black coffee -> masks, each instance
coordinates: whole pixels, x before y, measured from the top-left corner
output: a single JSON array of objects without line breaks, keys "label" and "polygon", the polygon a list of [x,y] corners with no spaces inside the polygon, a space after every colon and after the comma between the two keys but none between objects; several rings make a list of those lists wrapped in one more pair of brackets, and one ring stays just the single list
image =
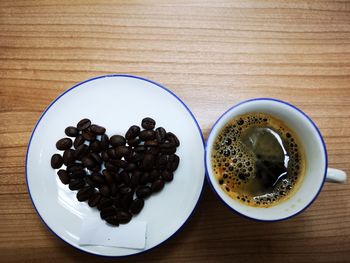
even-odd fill
[{"label": "black coffee", "polygon": [[250,206],[261,207],[267,207],[272,206],[290,197],[300,184],[303,178],[305,170],[305,158],[304,151],[295,133],[281,121],[270,115],[262,113],[253,113],[239,116],[233,119],[223,127],[215,141],[212,156],[212,162],[213,170],[218,181],[223,190],[230,196]]}]

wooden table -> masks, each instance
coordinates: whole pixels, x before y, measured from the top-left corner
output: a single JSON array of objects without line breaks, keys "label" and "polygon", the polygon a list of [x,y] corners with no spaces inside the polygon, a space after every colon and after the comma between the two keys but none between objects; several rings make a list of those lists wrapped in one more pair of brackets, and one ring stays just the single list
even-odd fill
[{"label": "wooden table", "polygon": [[[112,262],[106,259],[80,253],[52,235],[39,219],[31,204],[25,183],[24,166],[25,154],[30,134],[41,113],[55,97],[74,84],[90,77],[110,73],[125,73],[139,75],[162,83],[181,97],[195,114],[206,137],[215,120],[230,106],[242,100],[254,97],[273,97],[289,101],[302,109],[314,119],[324,136],[328,147],[330,165],[350,172],[350,1],[344,1],[182,1],[163,1],[59,0],[18,1],[2,0],[0,4],[0,134],[0,262]],[[160,247],[148,253],[122,260],[130,262],[216,262],[220,261],[235,262],[331,262],[350,261],[350,184],[336,185],[327,183],[318,199],[302,214],[290,220],[277,223],[258,223],[239,217],[227,209],[206,185],[201,201],[193,217],[180,233]]]}]

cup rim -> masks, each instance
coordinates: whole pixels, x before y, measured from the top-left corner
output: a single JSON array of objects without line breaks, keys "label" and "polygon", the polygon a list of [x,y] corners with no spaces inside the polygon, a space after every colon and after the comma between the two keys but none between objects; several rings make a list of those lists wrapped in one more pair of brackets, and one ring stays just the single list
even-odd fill
[{"label": "cup rim", "polygon": [[[273,98],[259,97],[261,98],[254,98],[242,101],[232,106],[228,109],[219,117],[211,128],[205,143],[205,152],[204,156],[205,168],[205,175],[208,182],[212,190],[217,196],[222,203],[232,211],[241,216],[255,221],[264,222],[276,222],[286,220],[298,215],[307,209],[316,199],[320,193],[326,180],[327,171],[328,165],[328,156],[325,142],[319,129],[309,116],[299,108],[288,102],[281,100]],[[255,101],[270,101],[280,103],[288,106],[302,114],[312,125],[315,129],[317,133],[323,147],[323,152],[325,157],[325,161],[324,174],[323,179],[314,197],[310,201],[307,205],[306,205],[299,211],[290,215],[281,218],[271,219],[261,219],[241,213],[227,203],[225,201],[219,194],[214,187],[211,178],[210,180],[208,165],[207,161],[208,147],[209,147],[208,142],[212,134],[214,129],[218,124],[223,117],[230,112],[239,106],[243,104],[254,102]]]}]

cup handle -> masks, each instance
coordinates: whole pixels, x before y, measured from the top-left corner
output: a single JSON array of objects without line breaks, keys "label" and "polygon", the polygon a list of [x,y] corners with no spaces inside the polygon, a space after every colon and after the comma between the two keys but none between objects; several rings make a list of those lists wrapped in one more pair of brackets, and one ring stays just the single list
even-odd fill
[{"label": "cup handle", "polygon": [[328,168],[327,171],[326,180],[327,182],[338,183],[345,183],[346,181],[347,176],[345,172],[341,170],[332,168]]}]

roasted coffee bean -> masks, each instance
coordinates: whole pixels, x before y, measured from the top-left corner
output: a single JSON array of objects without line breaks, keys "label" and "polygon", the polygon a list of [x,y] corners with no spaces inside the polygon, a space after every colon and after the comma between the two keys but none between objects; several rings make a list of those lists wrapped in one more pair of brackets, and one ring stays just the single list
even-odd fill
[{"label": "roasted coffee bean", "polygon": [[122,178],[120,174],[118,173],[114,173],[113,175],[115,183],[118,184],[120,184],[122,182]]},{"label": "roasted coffee bean", "polygon": [[166,134],[166,130],[162,127],[158,127],[155,131],[156,135],[156,139],[158,143],[160,143],[164,142]]},{"label": "roasted coffee bean", "polygon": [[105,133],[106,129],[104,127],[94,124],[93,123],[90,127],[90,131],[96,134],[97,135],[103,135]]},{"label": "roasted coffee bean", "polygon": [[90,153],[89,157],[90,156],[97,164],[102,164],[103,162],[103,161],[100,155],[96,153]]},{"label": "roasted coffee bean", "polygon": [[84,168],[82,164],[80,163],[76,163],[68,166],[67,167],[66,171],[69,173],[73,173],[79,170],[83,170]]},{"label": "roasted coffee bean", "polygon": [[153,169],[150,173],[150,174],[149,178],[150,182],[154,182],[155,180],[159,179],[160,175],[159,171],[155,169]]},{"label": "roasted coffee bean", "polygon": [[131,187],[135,187],[139,185],[140,179],[142,175],[142,172],[141,172],[137,170],[133,171],[133,172],[130,179],[130,183]]},{"label": "roasted coffee bean", "polygon": [[105,208],[109,207],[113,205],[113,200],[107,197],[105,197],[101,196],[100,202],[98,203],[97,207],[100,211],[101,210]]},{"label": "roasted coffee bean", "polygon": [[63,163],[67,166],[74,164],[75,160],[75,151],[72,149],[68,149],[64,151],[63,156]]},{"label": "roasted coffee bean", "polygon": [[137,167],[137,165],[133,163],[128,163],[126,168],[124,169],[128,172],[131,172],[135,170]]},{"label": "roasted coffee bean", "polygon": [[176,151],[176,147],[174,143],[164,143],[160,145],[160,153],[166,154],[171,155],[169,154],[174,154]]},{"label": "roasted coffee bean", "polygon": [[132,146],[136,146],[140,144],[141,140],[138,138],[134,138],[132,139],[131,139],[127,141],[128,145]]},{"label": "roasted coffee bean", "polygon": [[172,172],[176,170],[179,164],[179,157],[175,154],[171,154],[173,155],[169,155],[168,160],[166,167],[166,169]]},{"label": "roasted coffee bean", "polygon": [[115,147],[120,146],[124,146],[126,144],[126,140],[123,136],[119,135],[113,135],[110,139],[109,141],[112,146]]},{"label": "roasted coffee bean", "polygon": [[89,153],[89,147],[87,145],[83,144],[82,144],[78,146],[75,151],[75,157],[77,160],[81,160],[81,158]]},{"label": "roasted coffee bean", "polygon": [[95,172],[99,172],[101,169],[101,165],[97,164],[96,165],[88,169],[91,171]]},{"label": "roasted coffee bean", "polygon": [[119,226],[119,221],[117,216],[111,216],[109,217],[108,217],[104,220],[109,224],[115,226]]},{"label": "roasted coffee bean", "polygon": [[110,158],[107,152],[108,151],[103,151],[101,154],[102,159],[104,162],[108,162]]},{"label": "roasted coffee bean", "polygon": [[148,147],[157,147],[158,146],[158,142],[154,140],[149,140],[145,142],[144,145]]},{"label": "roasted coffee bean", "polygon": [[151,147],[148,152],[153,155],[158,155],[159,151],[159,147]]},{"label": "roasted coffee bean", "polygon": [[122,194],[123,195],[132,193],[133,191],[131,187],[123,186],[125,187],[120,188],[119,190],[120,194]]},{"label": "roasted coffee bean", "polygon": [[106,162],[105,165],[106,169],[111,171],[114,172],[118,172],[120,168],[117,167],[109,162]]},{"label": "roasted coffee bean", "polygon": [[144,129],[149,130],[153,130],[155,126],[156,122],[151,118],[147,117],[143,119],[141,125]]},{"label": "roasted coffee bean", "polygon": [[175,134],[171,132],[167,132],[165,138],[171,142],[175,144],[176,148],[177,147],[180,145],[180,141],[179,140]]},{"label": "roasted coffee bean", "polygon": [[83,179],[79,178],[80,179],[72,179],[69,183],[69,189],[72,190],[78,190],[85,186],[85,181]]},{"label": "roasted coffee bean", "polygon": [[141,211],[144,206],[144,200],[142,199],[137,198],[134,200],[133,201],[130,206],[130,209],[129,209],[132,214],[137,214]]},{"label": "roasted coffee bean", "polygon": [[82,169],[83,170],[78,170],[70,174],[71,178],[75,179],[80,178],[84,178],[86,175],[86,171]]},{"label": "roasted coffee bean", "polygon": [[113,182],[110,186],[110,194],[113,198],[114,197],[117,195],[118,191],[117,185],[114,183]]},{"label": "roasted coffee bean", "polygon": [[97,193],[95,193],[91,196],[90,197],[88,201],[88,205],[91,207],[93,207],[97,206],[100,201],[101,197],[101,195],[100,194],[96,192]]},{"label": "roasted coffee bean", "polygon": [[139,127],[135,125],[134,125],[132,126],[131,126],[128,130],[125,135],[125,138],[128,140],[135,138],[140,134],[140,127]]},{"label": "roasted coffee bean", "polygon": [[125,171],[122,171],[120,174],[122,181],[126,186],[129,186],[130,184],[130,178],[129,174]]},{"label": "roasted coffee bean", "polygon": [[110,171],[106,170],[103,170],[102,173],[104,178],[107,183],[111,185],[114,181],[113,175],[114,173]]},{"label": "roasted coffee bean", "polygon": [[79,202],[80,200],[80,202],[87,201],[94,193],[94,189],[92,187],[88,186],[87,186],[83,188],[78,191],[76,196]]},{"label": "roasted coffee bean", "polygon": [[144,154],[142,153],[137,153],[135,154],[134,154],[131,161],[135,163],[139,162],[139,161],[143,160]]},{"label": "roasted coffee bean", "polygon": [[163,155],[159,156],[159,157],[157,161],[157,168],[161,169],[159,170],[164,170],[166,168],[167,162],[167,157],[166,155]]},{"label": "roasted coffee bean", "polygon": [[89,130],[87,129],[88,130],[83,130],[82,133],[83,138],[88,141],[94,141],[96,137],[96,134],[95,134]]},{"label": "roasted coffee bean", "polygon": [[109,137],[105,134],[104,133],[101,137],[100,141],[101,143],[101,149],[104,150],[108,149],[109,145]]},{"label": "roasted coffee bean", "polygon": [[57,169],[61,167],[63,164],[63,159],[61,155],[59,154],[54,154],[53,156],[52,154],[51,161],[51,166],[53,169]]},{"label": "roasted coffee bean", "polygon": [[147,150],[147,148],[145,146],[141,145],[137,146],[134,148],[135,153],[136,152],[143,152]]},{"label": "roasted coffee bean", "polygon": [[104,219],[108,218],[108,217],[116,215],[117,210],[113,207],[105,207],[107,208],[103,208],[100,213],[101,218]]},{"label": "roasted coffee bean", "polygon": [[153,140],[155,137],[155,131],[151,130],[144,130],[140,132],[139,137],[142,141],[144,141]]},{"label": "roasted coffee bean", "polygon": [[128,164],[125,160],[122,160],[118,159],[116,160],[110,160],[109,162],[116,167],[121,168],[126,168]]},{"label": "roasted coffee bean", "polygon": [[129,213],[124,211],[118,211],[116,215],[117,218],[120,224],[125,224],[129,222],[130,222],[130,221],[132,217],[133,216]]},{"label": "roasted coffee bean", "polygon": [[150,171],[153,167],[155,162],[155,158],[154,155],[147,153],[144,156],[142,163],[143,167],[143,169],[146,171]]},{"label": "roasted coffee bean", "polygon": [[139,181],[141,185],[144,185],[150,182],[151,181],[150,176],[151,175],[147,172],[145,172],[141,175],[140,180],[141,181]]},{"label": "roasted coffee bean", "polygon": [[90,127],[91,123],[92,122],[88,119],[87,118],[80,120],[77,125],[77,129],[81,131],[86,129]]},{"label": "roasted coffee bean", "polygon": [[92,187],[96,187],[97,186],[95,182],[91,179],[91,176],[88,177],[87,176],[85,180],[88,185]]},{"label": "roasted coffee bean", "polygon": [[120,205],[123,210],[128,211],[131,204],[133,200],[133,191],[132,193],[123,195],[120,200]]},{"label": "roasted coffee bean", "polygon": [[57,174],[62,183],[66,185],[67,184],[70,182],[70,177],[66,170],[61,169],[61,170],[58,171]]},{"label": "roasted coffee bean", "polygon": [[102,185],[99,189],[100,194],[106,197],[110,196],[110,190],[108,186],[109,185]]},{"label": "roasted coffee bean", "polygon": [[96,140],[92,142],[91,142],[89,146],[89,149],[93,152],[97,153],[101,152],[102,149],[100,141]]},{"label": "roasted coffee bean", "polygon": [[109,148],[107,151],[107,153],[109,157],[109,158],[113,159],[117,159],[118,157],[116,154],[115,149],[113,148]]},{"label": "roasted coffee bean", "polygon": [[152,191],[150,187],[148,186],[143,186],[139,187],[136,191],[136,196],[139,198],[145,198],[149,197],[152,193]]},{"label": "roasted coffee bean", "polygon": [[162,190],[164,186],[164,181],[161,179],[157,179],[159,180],[154,181],[151,186],[152,192],[158,192]]},{"label": "roasted coffee bean", "polygon": [[75,138],[74,143],[74,148],[77,149],[80,145],[84,144],[85,140],[83,136],[81,135],[79,135]]},{"label": "roasted coffee bean", "polygon": [[93,173],[92,173],[90,177],[91,177],[91,178],[95,183],[97,185],[101,185],[105,183],[105,179],[104,178],[100,173],[96,172],[95,172]]},{"label": "roasted coffee bean", "polygon": [[162,177],[164,181],[169,182],[173,180],[173,173],[169,171],[165,170],[162,172]]},{"label": "roasted coffee bean", "polygon": [[70,137],[74,137],[78,136],[79,132],[79,131],[76,127],[70,126],[65,129],[65,134]]},{"label": "roasted coffee bean", "polygon": [[130,154],[131,153],[131,149],[130,151],[129,147],[123,146],[119,146],[115,148],[115,153],[117,157],[122,157]]},{"label": "roasted coffee bean", "polygon": [[71,148],[72,144],[72,140],[69,138],[63,138],[59,140],[56,143],[56,148],[59,150],[66,150],[70,148]]},{"label": "roasted coffee bean", "polygon": [[94,167],[96,164],[94,160],[95,159],[90,158],[92,157],[87,156],[83,156],[81,160],[83,165],[89,169]]}]

